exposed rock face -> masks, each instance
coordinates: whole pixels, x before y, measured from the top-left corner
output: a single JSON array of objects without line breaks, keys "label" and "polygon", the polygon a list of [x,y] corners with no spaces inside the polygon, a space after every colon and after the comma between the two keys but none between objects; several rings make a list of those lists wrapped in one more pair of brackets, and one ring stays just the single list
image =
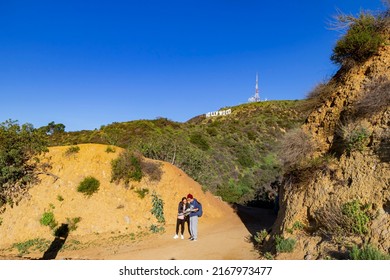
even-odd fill
[{"label": "exposed rock face", "polygon": [[[309,115],[302,129],[310,135],[316,144],[316,151],[312,158],[318,158],[326,155],[332,158],[324,167],[314,170],[308,180],[286,176],[283,186],[280,191],[280,211],[272,232],[276,234],[291,235],[298,240],[298,247],[295,253],[289,257],[303,259],[310,255],[310,259],[322,258],[330,251],[346,251],[339,243],[333,242],[321,235],[318,229],[319,214],[354,200],[372,206],[373,215],[369,225],[369,231],[366,236],[357,238],[352,236],[349,244],[360,244],[364,242],[370,242],[383,251],[389,253],[390,243],[390,187],[389,142],[390,104],[382,104],[381,109],[364,116],[356,117],[353,112],[370,83],[380,79],[390,81],[390,45],[382,46],[380,53],[363,64],[346,71],[340,71],[333,79],[336,85],[334,91],[328,98]],[[338,152],[337,147],[340,141],[338,137],[340,126],[346,123],[359,127],[363,127],[368,135],[361,150],[346,151]],[[291,233],[291,229],[296,222],[302,222],[309,230],[304,234],[297,231]]]}]

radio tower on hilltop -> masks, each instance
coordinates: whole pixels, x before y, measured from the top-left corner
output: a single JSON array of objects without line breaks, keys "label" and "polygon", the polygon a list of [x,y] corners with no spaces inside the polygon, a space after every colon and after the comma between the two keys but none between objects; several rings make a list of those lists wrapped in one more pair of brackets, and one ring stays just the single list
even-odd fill
[{"label": "radio tower on hilltop", "polygon": [[257,102],[261,101],[260,98],[259,94],[258,79],[258,73],[256,73],[256,83],[255,92],[255,96],[249,98],[249,102]]}]

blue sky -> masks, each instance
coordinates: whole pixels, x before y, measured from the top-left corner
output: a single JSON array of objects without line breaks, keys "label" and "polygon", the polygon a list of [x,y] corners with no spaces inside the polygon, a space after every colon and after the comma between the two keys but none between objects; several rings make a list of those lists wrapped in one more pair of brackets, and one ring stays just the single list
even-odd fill
[{"label": "blue sky", "polygon": [[98,128],[109,123],[163,117],[176,121],[185,121],[195,116],[224,107],[245,103],[255,93],[255,72],[259,73],[260,96],[269,100],[288,99],[302,99],[318,83],[335,73],[337,69],[329,59],[333,47],[340,34],[327,28],[327,24],[338,9],[346,13],[357,14],[362,8],[376,11],[384,8],[381,0],[273,1],[247,0],[127,0],[95,0],[39,1],[0,0],[0,122],[10,119],[40,127],[52,121],[65,124],[67,131]]}]

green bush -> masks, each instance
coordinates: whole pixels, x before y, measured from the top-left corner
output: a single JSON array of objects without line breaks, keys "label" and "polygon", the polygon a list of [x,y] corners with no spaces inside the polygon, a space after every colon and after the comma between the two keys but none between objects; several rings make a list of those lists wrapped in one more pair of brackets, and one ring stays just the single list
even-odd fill
[{"label": "green bush", "polygon": [[353,246],[349,253],[350,257],[350,259],[355,260],[388,260],[390,259],[390,255],[382,253],[376,248],[369,244],[365,245],[361,248],[356,247],[358,246]]},{"label": "green bush", "polygon": [[152,196],[152,208],[151,212],[156,218],[159,223],[165,223],[164,210],[164,203],[162,199],[155,193],[153,193]]},{"label": "green bush", "polygon": [[210,147],[207,141],[201,133],[192,133],[190,137],[190,142],[195,145],[199,148],[204,151],[206,151],[210,149]]},{"label": "green bush", "polygon": [[45,226],[49,226],[52,230],[53,229],[57,226],[57,223],[54,217],[54,213],[50,211],[46,212],[44,212],[40,220],[40,223]]},{"label": "green bush", "polygon": [[353,200],[353,201],[343,204],[341,209],[343,214],[350,220],[350,232],[357,234],[361,236],[366,235],[369,231],[369,223],[371,219],[369,211],[370,209],[370,205],[363,205],[357,200]]},{"label": "green bush", "polygon": [[111,146],[107,146],[107,147],[105,151],[107,153],[115,153],[116,151],[116,149],[115,148]]},{"label": "green bush", "polygon": [[138,194],[139,198],[143,199],[149,192],[149,189],[145,188],[141,188],[143,189],[138,189],[134,191]]},{"label": "green bush", "polygon": [[289,253],[293,252],[294,249],[296,244],[296,240],[291,238],[289,238],[285,239],[284,237],[277,235],[275,237],[276,247],[276,251],[279,253]]},{"label": "green bush", "polygon": [[257,234],[253,236],[254,240],[260,245],[262,244],[268,235],[268,234],[267,230],[263,229],[262,231],[258,232],[255,233]]},{"label": "green bush", "polygon": [[77,191],[82,193],[87,196],[91,196],[92,195],[98,191],[100,186],[100,182],[96,178],[89,176],[91,177],[86,177],[79,185],[77,189]]},{"label": "green bush", "polygon": [[18,202],[29,189],[37,180],[37,175],[44,167],[43,163],[40,163],[37,157],[41,154],[47,152],[47,146],[46,135],[43,131],[36,129],[30,124],[24,124],[21,126],[15,121],[9,120],[0,124],[0,207],[8,203],[12,206]]},{"label": "green bush", "polygon": [[381,33],[381,19],[374,16],[368,13],[361,13],[358,18],[342,15],[338,17],[339,22],[349,27],[347,32],[337,43],[333,50],[331,60],[338,64],[343,65],[350,63],[359,63],[363,62],[378,52],[379,47],[384,44],[385,40]]},{"label": "green bush", "polygon": [[166,229],[162,226],[159,226],[154,224],[150,226],[150,231],[153,233],[157,233],[166,231],[164,230]]},{"label": "green bush", "polygon": [[130,151],[125,151],[120,154],[118,158],[113,160],[111,164],[112,168],[112,176],[111,181],[118,183],[123,179],[125,184],[127,187],[131,180],[140,182],[143,176],[141,165],[141,158],[133,153],[129,152]]},{"label": "green bush", "polygon": [[68,156],[78,153],[80,151],[80,147],[78,146],[73,146],[69,147],[65,152],[65,155]]}]

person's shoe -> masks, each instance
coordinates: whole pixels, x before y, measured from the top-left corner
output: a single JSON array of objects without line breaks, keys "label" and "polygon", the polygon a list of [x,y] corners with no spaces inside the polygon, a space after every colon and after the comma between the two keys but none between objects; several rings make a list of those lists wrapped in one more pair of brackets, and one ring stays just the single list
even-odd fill
[{"label": "person's shoe", "polygon": [[178,239],[178,235],[177,234],[172,238],[177,239]]},{"label": "person's shoe", "polygon": [[191,239],[191,241],[197,241],[197,239],[193,239],[195,238]]},{"label": "person's shoe", "polygon": [[188,239],[191,241],[195,240],[194,239],[192,236]]},{"label": "person's shoe", "polygon": [[182,234],[181,237],[182,241],[184,238],[184,236]]}]

